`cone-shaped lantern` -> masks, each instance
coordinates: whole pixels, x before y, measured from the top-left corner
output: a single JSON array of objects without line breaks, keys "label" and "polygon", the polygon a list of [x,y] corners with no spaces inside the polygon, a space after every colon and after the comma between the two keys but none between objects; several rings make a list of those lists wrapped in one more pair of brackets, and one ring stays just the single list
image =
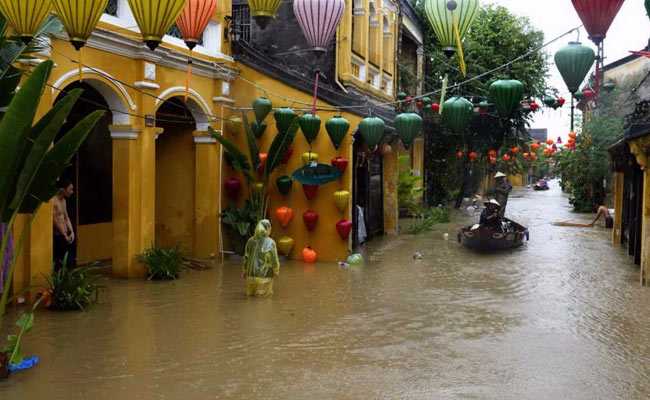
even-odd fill
[{"label": "cone-shaped lantern", "polygon": [[134,17],[140,29],[143,40],[152,51],[156,49],[161,42],[163,37],[170,29],[185,6],[186,0],[128,0]]},{"label": "cone-shaped lantern", "polygon": [[593,65],[596,58],[595,53],[592,49],[577,42],[570,42],[568,45],[560,49],[555,55],[555,63],[563,78],[570,92],[574,94],[578,91],[580,86]]},{"label": "cone-shaped lantern", "polygon": [[334,147],[338,150],[348,132],[350,127],[350,123],[346,119],[341,116],[336,116],[326,121],[326,129],[332,143]]},{"label": "cone-shaped lantern", "polygon": [[599,44],[604,40],[609,29],[614,19],[618,13],[625,0],[571,0],[589,35],[589,37],[594,43]]},{"label": "cone-shaped lantern", "polygon": [[325,52],[334,35],[343,15],[345,4],[345,0],[293,0],[293,10],[297,20],[310,46],[316,51],[321,52]]},{"label": "cone-shaped lantern", "polygon": [[404,145],[407,149],[411,146],[416,136],[422,132],[423,124],[423,120],[417,113],[403,113],[398,115],[394,121],[395,128],[401,139]]},{"label": "cone-shaped lantern", "polygon": [[250,9],[251,15],[257,24],[261,29],[265,29],[267,27],[271,20],[275,18],[278,10],[281,4],[281,0],[249,0],[248,3]]},{"label": "cone-shaped lantern", "polygon": [[51,0],[0,0],[0,11],[5,17],[10,25],[14,28],[16,35],[26,44],[32,40],[34,35],[38,30],[48,15],[52,8],[52,4]]},{"label": "cone-shaped lantern", "polygon": [[453,54],[458,44],[458,38],[455,32],[455,23],[457,24],[458,34],[461,41],[468,31],[472,23],[478,14],[479,6],[479,0],[426,0],[424,5],[426,15],[434,31],[439,43],[445,52],[449,55]]},{"label": "cone-shaped lantern", "polygon": [[369,148],[373,148],[377,146],[383,138],[385,131],[385,125],[384,121],[380,118],[374,117],[367,117],[362,120],[358,127],[359,130],[364,140]]},{"label": "cone-shaped lantern", "polygon": [[645,0],[645,6],[647,13],[647,14],[650,18],[650,0]]},{"label": "cone-shaped lantern", "polygon": [[54,7],[59,18],[63,24],[71,42],[74,47],[79,50],[83,47],[95,28],[108,4],[108,0],[52,0]]},{"label": "cone-shaped lantern", "polygon": [[215,11],[217,4],[217,0],[186,0],[185,6],[176,21],[178,27],[188,48],[191,50],[199,43],[208,24]]}]

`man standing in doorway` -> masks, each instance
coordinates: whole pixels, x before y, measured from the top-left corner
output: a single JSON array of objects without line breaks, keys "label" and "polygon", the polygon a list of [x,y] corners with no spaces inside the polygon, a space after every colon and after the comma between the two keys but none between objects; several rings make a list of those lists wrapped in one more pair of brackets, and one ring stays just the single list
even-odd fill
[{"label": "man standing in doorway", "polygon": [[67,211],[67,201],[74,193],[74,187],[71,181],[67,179],[63,179],[59,181],[59,190],[57,194],[53,199],[53,217],[54,239],[54,254],[55,270],[60,269],[63,265],[63,260],[67,258],[66,267],[74,267],[76,263],[75,250],[75,235],[73,227]]},{"label": "man standing in doorway", "polygon": [[495,197],[496,201],[500,204],[499,217],[502,218],[504,217],[509,195],[513,188],[507,178],[506,174],[501,172],[497,172],[495,176],[496,183],[495,184]]}]

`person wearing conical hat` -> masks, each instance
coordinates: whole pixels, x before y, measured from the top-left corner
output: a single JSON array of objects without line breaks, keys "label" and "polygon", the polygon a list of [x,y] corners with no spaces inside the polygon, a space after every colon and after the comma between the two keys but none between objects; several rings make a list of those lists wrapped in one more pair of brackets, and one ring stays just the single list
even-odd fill
[{"label": "person wearing conical hat", "polygon": [[501,224],[501,217],[499,216],[500,206],[499,202],[493,199],[484,203],[485,207],[481,214],[479,222],[480,226],[487,227],[495,229],[499,228]]},{"label": "person wearing conical hat", "polygon": [[495,200],[499,203],[500,207],[499,214],[500,218],[504,217],[508,200],[509,195],[513,188],[509,181],[508,181],[505,173],[498,171],[494,177],[496,181],[495,184]]}]

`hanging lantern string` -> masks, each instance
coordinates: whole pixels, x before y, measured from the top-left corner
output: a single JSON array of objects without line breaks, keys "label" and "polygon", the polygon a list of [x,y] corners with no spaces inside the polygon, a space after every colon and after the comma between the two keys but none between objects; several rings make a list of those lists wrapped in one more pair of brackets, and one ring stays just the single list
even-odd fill
[{"label": "hanging lantern string", "polygon": [[313,94],[312,115],[316,116],[317,106],[318,90],[319,84],[319,80],[320,72],[317,68],[315,75],[314,86]]}]

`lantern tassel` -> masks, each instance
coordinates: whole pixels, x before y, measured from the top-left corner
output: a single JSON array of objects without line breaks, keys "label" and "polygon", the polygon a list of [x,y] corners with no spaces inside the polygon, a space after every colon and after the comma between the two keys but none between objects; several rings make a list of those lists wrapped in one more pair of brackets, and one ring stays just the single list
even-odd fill
[{"label": "lantern tassel", "polygon": [[442,114],[447,91],[448,85],[448,74],[445,74],[445,76],[443,79],[441,92],[440,101],[439,114]]},{"label": "lantern tassel", "polygon": [[188,62],[188,66],[186,78],[185,102],[187,103],[190,93],[190,84],[192,76],[192,69],[193,65],[192,56],[192,50],[190,50],[189,53]]},{"label": "lantern tassel", "polygon": [[83,48],[82,48],[80,49],[79,49],[78,72],[79,70],[79,81],[82,82],[83,82],[83,64],[82,60],[83,56]]},{"label": "lantern tassel", "polygon": [[465,78],[467,73],[466,69],[466,65],[464,57],[464,53],[463,49],[462,42],[458,25],[458,18],[454,16],[454,21],[453,25],[455,38],[456,39],[457,49],[459,60],[459,65],[462,74]]},{"label": "lantern tassel", "polygon": [[320,71],[316,69],[316,73],[314,87],[313,95],[312,114],[316,116],[317,103],[318,91],[319,79]]}]

